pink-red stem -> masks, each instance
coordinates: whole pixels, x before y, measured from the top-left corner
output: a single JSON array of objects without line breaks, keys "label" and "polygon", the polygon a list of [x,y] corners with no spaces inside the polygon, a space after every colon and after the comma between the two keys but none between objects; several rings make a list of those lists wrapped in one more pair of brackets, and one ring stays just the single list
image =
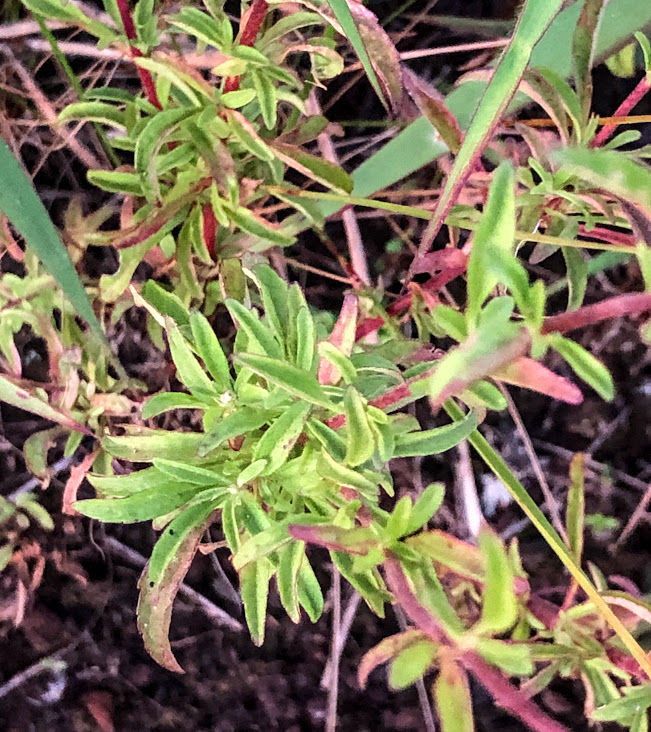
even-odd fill
[{"label": "pink-red stem", "polygon": [[[617,109],[613,116],[618,117],[627,117],[630,113],[651,89],[651,74],[645,74],[641,80]],[[592,148],[603,146],[611,137],[617,129],[617,125],[605,125],[595,137],[590,144]]]},{"label": "pink-red stem", "polygon": [[[269,7],[267,0],[254,0],[254,1],[248,12],[243,29],[242,29],[239,42],[241,46],[253,46],[266,16]],[[224,87],[224,92],[238,91],[240,84],[240,76],[233,76],[226,79]]]},{"label": "pink-red stem", "polygon": [[[137,66],[137,72],[139,77],[144,91],[149,102],[158,109],[162,111],[162,106],[158,97],[153,78],[149,70]],[[116,0],[123,26],[128,40],[134,42],[137,38],[137,33],[131,12],[126,0]],[[131,43],[129,47],[132,58],[143,57],[142,52]]]}]

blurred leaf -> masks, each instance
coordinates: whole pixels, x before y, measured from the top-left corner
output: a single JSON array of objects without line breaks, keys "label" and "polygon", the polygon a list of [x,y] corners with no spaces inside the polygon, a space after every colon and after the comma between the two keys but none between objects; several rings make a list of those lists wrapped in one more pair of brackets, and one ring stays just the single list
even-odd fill
[{"label": "blurred leaf", "polygon": [[163,458],[172,454],[179,460],[186,460],[190,461],[195,457],[198,445],[203,436],[199,433],[184,433],[161,430],[149,430],[139,427],[137,433],[120,436],[107,436],[102,439],[102,446],[108,453],[114,457],[132,462],[150,462],[155,458],[159,457]]},{"label": "blurred leaf", "polygon": [[269,588],[269,581],[273,572],[271,564],[268,559],[264,558],[248,564],[240,571],[240,590],[245,612],[245,616],[253,642],[259,647],[264,641],[266,613]]},{"label": "blurred leaf", "polygon": [[463,136],[457,120],[446,105],[443,95],[432,85],[422,79],[405,66],[403,70],[403,77],[406,89],[421,113],[427,118],[430,123],[437,131],[443,141],[452,153],[457,154],[460,148]]},{"label": "blurred leaf", "polygon": [[[352,191],[353,185],[352,178],[340,166],[293,146],[277,141],[272,146],[277,155],[284,163],[311,179],[337,192],[348,194]],[[295,194],[300,198],[300,192]]]},{"label": "blurred leaf", "polygon": [[92,499],[77,501],[73,504],[74,509],[83,515],[106,523],[122,523],[127,524],[146,521],[168,514],[187,503],[197,492],[197,486],[180,483],[176,485],[161,483],[161,485],[144,489],[128,497],[115,499]]},{"label": "blurred leaf", "polygon": [[115,128],[122,132],[126,132],[125,119],[125,113],[114,105],[96,101],[87,102],[86,101],[67,105],[58,116],[59,123],[66,123],[71,121],[80,120],[90,122],[95,122]]},{"label": "blurred leaf", "polygon": [[569,540],[569,548],[577,564],[581,564],[584,536],[585,502],[584,482],[585,474],[585,455],[578,453],[572,459],[570,466],[570,485],[567,502],[566,527]]},{"label": "blurred leaf", "polygon": [[150,419],[167,411],[179,409],[200,409],[206,406],[204,401],[194,396],[179,392],[164,392],[151,396],[143,406],[141,414],[143,419]]},{"label": "blurred leaf", "polygon": [[[357,325],[359,306],[359,298],[353,294],[347,294],[344,299],[339,316],[328,339],[329,343],[340,351],[345,356],[351,356],[355,340],[355,334]],[[341,378],[341,374],[335,366],[323,357],[319,363],[318,378],[320,384],[336,384]]]},{"label": "blurred leaf", "polygon": [[54,440],[62,431],[58,428],[53,428],[48,430],[42,430],[31,434],[25,441],[23,447],[23,452],[27,466],[30,472],[36,476],[42,478],[46,478],[48,470],[48,464],[47,457],[50,448],[54,446]]},{"label": "blurred leaf", "polygon": [[179,326],[185,326],[189,324],[189,315],[188,310],[179,297],[174,293],[166,290],[157,283],[150,279],[145,282],[142,287],[141,292],[142,297],[148,302],[161,314],[170,318]]},{"label": "blurred leaf", "polygon": [[168,670],[183,673],[171,649],[168,636],[171,619],[173,601],[193,559],[205,530],[211,524],[214,507],[211,502],[204,502],[187,508],[167,526],[155,545],[150,559],[143,572],[138,585],[140,592],[137,611],[138,627],[150,655],[162,666]]},{"label": "blurred leaf", "polygon": [[282,465],[288,458],[291,451],[302,432],[311,407],[310,403],[296,402],[286,409],[269,427],[257,443],[253,451],[253,460],[267,459],[267,464],[263,472],[264,475],[270,475]]},{"label": "blurred leaf", "polygon": [[445,493],[445,487],[443,483],[433,483],[428,485],[416,501],[412,509],[404,534],[409,535],[424,527],[428,523],[438,510],[442,504]]},{"label": "blurred leaf", "polygon": [[243,406],[238,408],[235,412],[221,419],[215,421],[201,438],[197,450],[197,456],[203,457],[227,440],[257,429],[266,424],[269,418],[266,412],[250,407]]},{"label": "blurred leaf", "polygon": [[474,732],[474,725],[472,703],[467,675],[465,671],[452,659],[442,653],[439,663],[439,672],[433,687],[433,695],[439,717],[442,732]]},{"label": "blurred leaf", "polygon": [[344,395],[344,412],[346,416],[346,450],[345,463],[350,466],[355,467],[364,463],[371,458],[375,450],[375,442],[361,394],[352,386],[348,386]]},{"label": "blurred leaf", "polygon": [[475,412],[470,411],[462,421],[425,431],[410,433],[397,437],[394,452],[394,457],[428,456],[442,453],[456,446],[470,435],[477,426],[477,416]]},{"label": "blurred leaf", "polygon": [[235,358],[236,362],[257,374],[272,384],[279,386],[291,394],[310,403],[331,410],[335,410],[335,405],[328,399],[313,375],[306,371],[281,360],[259,355],[244,353],[239,353]]},{"label": "blurred leaf", "polygon": [[364,655],[359,665],[357,675],[360,687],[365,688],[370,674],[374,669],[395,657],[403,650],[419,642],[426,642],[426,638],[421,631],[414,629],[409,629],[398,634],[385,638]]},{"label": "blurred leaf", "polygon": [[581,11],[574,34],[572,48],[573,73],[576,90],[580,101],[583,114],[582,123],[587,124],[590,115],[592,102],[592,71],[597,33],[602,11],[608,0],[586,0]]},{"label": "blurred leaf", "polygon": [[397,657],[391,662],[389,673],[389,686],[393,689],[402,689],[406,688],[422,677],[432,664],[437,652],[437,647],[431,640],[424,640],[413,644],[398,653]]},{"label": "blurred leaf", "polygon": [[40,416],[47,420],[55,422],[68,429],[77,431],[87,435],[92,435],[90,430],[69,416],[52,407],[46,402],[36,396],[32,396],[27,390],[15,384],[7,378],[0,375],[0,401]]},{"label": "blurred leaf", "polygon": [[570,404],[580,404],[583,400],[583,396],[579,388],[574,385],[567,379],[554,373],[538,362],[526,357],[522,357],[492,373],[495,378],[506,383],[532,390]]},{"label": "blurred leaf", "polygon": [[217,396],[214,384],[208,377],[192,352],[188,344],[175,323],[168,318],[166,322],[166,329],[172,358],[176,367],[179,380],[185,385],[194,396],[201,397],[213,397]]},{"label": "blurred leaf", "polygon": [[480,583],[484,582],[486,574],[486,559],[479,549],[444,532],[436,530],[423,532],[405,540],[405,544],[432,560],[443,565],[459,575]]},{"label": "blurred leaf", "polygon": [[265,162],[271,162],[274,158],[274,154],[270,147],[265,143],[255,130],[253,126],[242,114],[234,110],[229,110],[227,116],[229,127],[236,140],[249,152],[256,157]]},{"label": "blurred leaf", "polygon": [[298,581],[298,596],[300,604],[305,610],[313,624],[321,617],[324,607],[324,600],[321,588],[314,572],[306,557],[301,566]]},{"label": "blurred leaf", "polygon": [[612,721],[624,723],[631,719],[639,710],[648,710],[651,705],[651,686],[647,684],[635,687],[623,687],[624,696],[596,709],[591,716],[592,720],[598,722],[605,722]]},{"label": "blurred leaf", "polygon": [[602,188],[631,203],[640,206],[647,216],[651,216],[651,170],[646,166],[633,161],[627,156],[616,150],[576,148],[557,149],[552,155],[553,160],[564,167],[567,171],[576,175],[594,186]]},{"label": "blurred leaf", "polygon": [[194,465],[189,462],[182,462],[158,457],[153,459],[153,463],[155,468],[165,475],[175,480],[182,482],[186,482],[201,487],[228,486],[230,481],[226,479],[215,470],[211,470]]},{"label": "blurred leaf", "polygon": [[518,607],[514,589],[514,575],[505,549],[499,537],[486,527],[480,530],[478,537],[479,546],[485,560],[485,578],[481,617],[472,630],[477,634],[497,634],[505,632],[511,628],[517,619]]},{"label": "blurred leaf", "polygon": [[472,249],[468,262],[468,299],[467,318],[469,322],[475,324],[484,301],[499,282],[505,283],[505,279],[495,267],[508,257],[513,257],[513,244],[515,236],[515,183],[513,167],[508,163],[502,163],[495,172],[490,188],[487,202],[478,227],[474,234]]},{"label": "blurred leaf", "polygon": [[9,220],[42,262],[45,268],[55,279],[79,316],[87,322],[93,331],[101,340],[108,347],[103,331],[95,315],[82,284],[65,247],[55,229],[29,178],[11,153],[4,141],[0,139],[0,168],[4,177],[0,186],[0,210]]},{"label": "blurred leaf", "polygon": [[611,375],[605,366],[584,348],[577,343],[561,336],[555,335],[552,340],[552,345],[570,365],[577,375],[585,381],[606,401],[612,401],[614,397],[614,386]]},{"label": "blurred leaf", "polygon": [[481,638],[477,640],[476,650],[485,660],[501,669],[510,675],[521,676],[529,676],[535,671],[530,646],[524,643],[513,643],[491,638]]}]

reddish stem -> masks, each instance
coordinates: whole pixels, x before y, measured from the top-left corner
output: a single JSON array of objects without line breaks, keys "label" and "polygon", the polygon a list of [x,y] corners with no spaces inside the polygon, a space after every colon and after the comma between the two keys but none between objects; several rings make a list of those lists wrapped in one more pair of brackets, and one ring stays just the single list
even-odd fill
[{"label": "reddish stem", "polygon": [[[253,47],[269,7],[267,0],[254,0],[243,21],[244,25],[241,31],[239,45]],[[238,91],[240,84],[240,76],[233,76],[226,79],[224,87],[224,92]]]},{"label": "reddish stem", "polygon": [[542,334],[556,333],[566,333],[607,319],[629,315],[636,315],[644,312],[651,311],[651,293],[634,293],[614,297],[599,303],[582,307],[577,310],[546,318],[542,327]]},{"label": "reddish stem", "polygon": [[[458,660],[464,668],[469,671],[492,696],[497,705],[519,719],[535,732],[569,732],[568,729],[551,718],[521,692],[511,684],[501,672],[486,662],[475,651],[458,649]],[[388,553],[384,563],[386,578],[389,588],[411,621],[437,643],[453,645],[436,619],[419,601],[413,592],[398,560],[392,553]]]},{"label": "reddish stem", "polygon": [[202,217],[203,221],[202,232],[203,239],[207,250],[210,256],[214,261],[215,255],[217,226],[217,222],[212,205],[207,203],[202,206]]},{"label": "reddish stem", "polygon": [[[640,81],[618,108],[615,112],[613,116],[618,117],[627,117],[630,113],[651,89],[651,74],[645,74]],[[599,147],[603,145],[607,142],[617,129],[617,125],[605,125],[595,137],[590,144],[591,148]]]},{"label": "reddish stem", "polygon": [[[137,66],[137,72],[148,101],[159,110],[163,109],[157,94],[153,78],[149,70]],[[133,41],[137,40],[137,33],[131,12],[126,0],[116,0],[118,8],[126,36],[129,41]],[[129,46],[132,58],[143,57],[142,52],[131,43]]]}]

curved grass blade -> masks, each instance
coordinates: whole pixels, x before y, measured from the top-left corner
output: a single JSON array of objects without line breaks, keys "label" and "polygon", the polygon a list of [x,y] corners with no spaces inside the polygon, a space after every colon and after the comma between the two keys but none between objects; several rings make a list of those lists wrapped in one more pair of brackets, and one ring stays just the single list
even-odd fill
[{"label": "curved grass blade", "polygon": [[102,328],[94,313],[81,281],[63,243],[60,238],[45,208],[39,198],[30,180],[4,141],[0,138],[0,167],[3,177],[0,186],[0,209],[24,239],[26,243],[37,255],[47,270],[55,279],[79,316],[86,320],[92,330],[101,340],[108,347]]},{"label": "curved grass blade", "polygon": [[430,248],[445,219],[483,150],[512,99],[529,62],[533,48],[561,9],[564,0],[527,0],[520,15],[513,35],[480,101],[438,201],[431,220],[424,234],[409,272],[408,279],[412,277],[417,266]]}]

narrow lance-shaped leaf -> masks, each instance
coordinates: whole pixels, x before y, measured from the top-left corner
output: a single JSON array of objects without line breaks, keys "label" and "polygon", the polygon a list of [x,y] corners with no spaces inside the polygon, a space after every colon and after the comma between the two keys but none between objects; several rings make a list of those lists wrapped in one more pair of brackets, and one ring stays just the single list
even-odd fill
[{"label": "narrow lance-shaped leaf", "polygon": [[576,562],[580,565],[583,548],[583,544],[585,509],[584,475],[585,467],[585,455],[579,453],[574,456],[570,465],[570,487],[567,502],[566,527],[569,540],[569,547]]},{"label": "narrow lance-shaped leaf", "polygon": [[585,0],[575,31],[572,46],[572,57],[575,86],[581,105],[583,115],[582,123],[586,124],[589,119],[592,102],[592,93],[593,89],[591,72],[593,63],[596,38],[602,10],[608,0]]},{"label": "narrow lance-shaped leaf", "polygon": [[439,673],[433,687],[433,694],[437,709],[442,732],[474,732],[474,725],[472,703],[467,675],[465,671],[452,659],[442,653],[439,662]]},{"label": "narrow lance-shaped leaf", "polygon": [[348,386],[344,396],[344,410],[346,417],[346,427],[347,433],[345,461],[347,465],[355,467],[369,460],[375,450],[375,440],[364,405],[361,394],[352,386]]},{"label": "narrow lance-shaped leaf", "polygon": [[577,343],[561,336],[553,336],[552,345],[570,365],[577,375],[588,383],[605,401],[611,401],[614,397],[614,385],[608,369],[597,359],[584,348]]},{"label": "narrow lance-shaped leaf", "polygon": [[235,361],[262,377],[271,383],[284,389],[289,393],[311,403],[331,410],[335,410],[335,405],[328,399],[313,375],[306,371],[281,360],[253,354],[242,353],[235,356]]},{"label": "narrow lance-shaped leaf", "polygon": [[273,570],[270,561],[265,558],[250,563],[243,567],[240,573],[240,589],[244,606],[246,620],[254,643],[259,647],[264,641],[266,612],[269,589],[269,583]]},{"label": "narrow lance-shaped leaf", "polygon": [[91,431],[76,420],[52,407],[48,403],[37,397],[32,395],[25,389],[16,385],[7,378],[0,376],[0,400],[18,408],[31,412],[51,421],[55,422],[69,429],[77,431],[87,435],[92,435]]},{"label": "narrow lance-shaped leaf", "polygon": [[0,139],[0,168],[3,178],[0,188],[0,211],[4,213],[29,246],[37,255],[50,274],[54,277],[80,317],[84,319],[99,338],[108,346],[102,329],[94,313],[83,286],[65,247],[54,227],[48,214],[37,195],[29,178],[12,154],[5,142]]},{"label": "narrow lance-shaped leaf", "polygon": [[210,524],[214,506],[209,502],[195,505],[185,510],[169,524],[154,547],[151,558],[142,574],[139,583],[140,594],[137,608],[138,626],[148,651],[159,664],[172,671],[183,673],[171,649],[168,636],[171,619],[173,601],[193,559],[206,527]]},{"label": "narrow lance-shaped leaf", "polygon": [[517,617],[517,602],[514,590],[514,577],[506,551],[500,539],[489,528],[483,528],[478,537],[480,548],[485,558],[486,565],[486,571],[481,618],[472,630],[478,634],[485,633],[501,633],[506,631],[514,624]]}]

